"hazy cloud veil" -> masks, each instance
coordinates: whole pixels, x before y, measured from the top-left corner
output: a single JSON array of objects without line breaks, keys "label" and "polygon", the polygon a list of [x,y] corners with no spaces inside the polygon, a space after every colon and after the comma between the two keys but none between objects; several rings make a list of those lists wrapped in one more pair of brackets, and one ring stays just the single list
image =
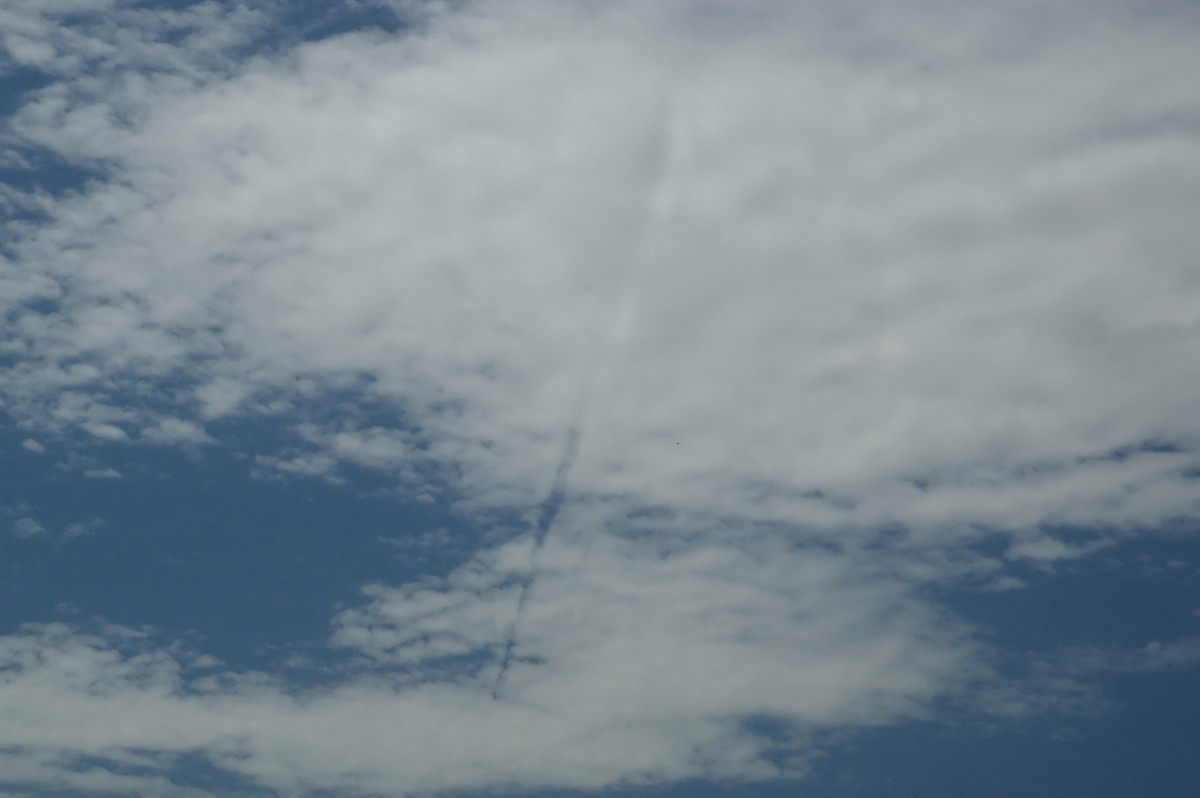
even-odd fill
[{"label": "hazy cloud veil", "polygon": [[[394,4],[403,26],[267,45],[274,14],[214,2],[171,11],[106,0],[0,4],[6,70],[39,75],[2,130],[10,175],[51,165],[79,176],[73,189],[9,180],[0,198],[8,214],[0,276],[5,413],[32,439],[80,434],[135,446],[221,447],[221,420],[282,418],[293,434],[284,445],[259,451],[245,478],[343,479],[351,466],[384,474],[407,501],[449,501],[480,529],[460,567],[432,577],[367,586],[360,606],[331,611],[330,645],[353,661],[318,689],[233,670],[119,628],[25,627],[0,640],[0,731],[0,784],[184,796],[170,769],[185,754],[287,795],[321,788],[351,794],[803,776],[819,752],[816,735],[956,711],[1014,716],[1056,703],[1054,684],[1013,683],[995,672],[996,651],[929,591],[1021,589],[1023,576],[1142,535],[1193,529],[1200,505],[1200,268],[1200,115],[1200,14],[1188,4],[687,2]],[[1200,659],[1194,641],[1175,640],[1120,668],[1180,666]],[[38,535],[38,521],[23,517],[14,534]]]}]

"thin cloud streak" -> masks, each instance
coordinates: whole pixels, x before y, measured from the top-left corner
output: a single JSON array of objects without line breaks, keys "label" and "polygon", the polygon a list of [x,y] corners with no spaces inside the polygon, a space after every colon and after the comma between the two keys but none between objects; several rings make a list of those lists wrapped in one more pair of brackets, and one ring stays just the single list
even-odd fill
[{"label": "thin cloud streak", "polygon": [[505,677],[512,661],[513,652],[519,641],[520,625],[525,614],[530,594],[541,568],[541,553],[556,518],[567,497],[567,487],[570,470],[578,451],[579,429],[575,426],[567,433],[563,455],[556,470],[550,493],[537,512],[534,530],[534,541],[530,553],[529,574],[522,580],[514,618],[509,630],[495,683],[492,689],[493,698],[499,699],[503,689]]}]

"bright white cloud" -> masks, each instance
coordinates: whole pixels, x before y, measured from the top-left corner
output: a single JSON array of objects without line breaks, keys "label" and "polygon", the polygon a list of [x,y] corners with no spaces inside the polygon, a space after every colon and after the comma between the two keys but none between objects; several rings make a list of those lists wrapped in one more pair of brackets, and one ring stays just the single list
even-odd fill
[{"label": "bright white cloud", "polygon": [[[840,11],[802,3],[615,3],[594,11],[557,4],[485,2],[429,16],[419,33],[349,35],[238,63],[226,54],[253,35],[261,17],[204,5],[176,16],[123,10],[126,27],[99,21],[60,32],[54,7],[15,3],[5,14],[12,58],[62,77],[18,111],[6,135],[104,173],[76,196],[5,195],[48,219],[22,228],[2,277],[12,324],[6,410],[47,433],[77,427],[104,441],[210,442],[204,423],[237,413],[298,415],[294,446],[255,455],[260,470],[338,479],[343,464],[387,470],[414,491],[447,481],[469,513],[563,505],[543,546],[540,533],[494,546],[443,581],[371,588],[365,606],[339,614],[333,641],[385,671],[298,701],[271,683],[243,682],[191,696],[170,660],[119,658],[104,640],[54,636],[54,658],[24,664],[4,689],[11,708],[32,718],[23,744],[39,751],[198,750],[278,789],[432,790],[493,784],[598,786],[619,780],[774,774],[742,720],[758,712],[784,715],[798,733],[920,716],[932,700],[987,677],[968,634],[915,592],[916,585],[963,578],[1014,586],[1003,564],[961,548],[986,533],[1009,535],[1008,558],[1046,563],[1079,556],[1164,521],[1198,514],[1200,372],[1183,367],[1200,349],[1200,237],[1193,219],[1200,186],[1194,10],[1081,6],[873,4]],[[356,413],[355,400],[392,406],[407,422],[396,430]],[[303,407],[336,394],[347,405],[334,422],[303,418]],[[109,674],[106,691],[78,687],[66,674]],[[1053,524],[1089,530],[1086,543],[1054,538]],[[101,735],[99,717],[127,719],[120,733]],[[164,30],[185,31],[181,45],[163,44]],[[21,303],[54,301],[54,314]]]},{"label": "bright white cloud", "polygon": [[[1195,407],[1200,381],[1182,363],[1197,344],[1198,285],[1188,259],[1197,242],[1184,199],[1199,185],[1185,75],[1195,57],[1158,24],[1127,31],[1102,26],[1027,47],[1018,60],[973,44],[968,65],[929,65],[908,49],[855,59],[853,52],[789,48],[753,29],[719,44],[664,28],[684,12],[602,14],[587,27],[561,10],[541,23],[485,5],[418,38],[348,37],[303,47],[279,63],[253,62],[227,81],[181,94],[148,91],[133,129],[108,127],[101,136],[125,178],[54,207],[58,219],[23,246],[23,259],[76,286],[59,317],[24,317],[46,369],[67,373],[85,352],[114,368],[167,373],[193,357],[187,372],[208,415],[237,410],[251,395],[314,374],[322,381],[371,376],[371,390],[408,410],[431,441],[427,456],[462,469],[465,489],[483,505],[533,504],[543,492],[568,427],[582,432],[571,484],[581,493],[834,527],[892,522],[1010,527],[1052,522],[1147,525],[1195,511]],[[1150,440],[1179,448],[1149,484],[1137,458],[1107,464],[1098,458]],[[324,435],[332,457],[392,464],[413,454],[369,452],[341,430]],[[79,158],[82,145],[54,140],[35,106],[17,117],[17,130]],[[109,97],[67,105],[53,130],[96,119]],[[94,435],[121,437],[111,418],[85,421]],[[1137,86],[1134,103],[1108,101],[1113,85]],[[1139,57],[1094,60],[1107,44]]]}]

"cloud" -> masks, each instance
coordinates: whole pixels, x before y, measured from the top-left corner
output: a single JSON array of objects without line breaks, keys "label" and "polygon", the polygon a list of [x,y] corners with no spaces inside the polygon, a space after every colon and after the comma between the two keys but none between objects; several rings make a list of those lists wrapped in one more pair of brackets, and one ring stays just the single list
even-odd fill
[{"label": "cloud", "polygon": [[68,525],[63,532],[64,536],[67,540],[94,535],[100,527],[104,526],[105,522],[99,518],[94,518],[86,522],[75,522]]},{"label": "cloud", "polygon": [[157,443],[166,444],[203,444],[212,443],[213,439],[209,436],[199,424],[187,420],[171,418],[160,419],[154,427],[143,430],[141,434],[144,439]]},{"label": "cloud", "polygon": [[[694,777],[755,778],[804,773],[807,734],[929,716],[940,697],[969,694],[972,680],[1000,684],[969,630],[919,591],[930,585],[1018,586],[1011,560],[1053,564],[1198,513],[1200,376],[1188,364],[1200,346],[1200,286],[1194,266],[1199,153],[1194,11],[1168,4],[945,7],[938,3],[860,5],[616,3],[592,10],[558,4],[477,2],[431,12],[409,33],[361,32],[239,57],[267,23],[262,15],[218,5],[158,13],[121,4],[11,5],[0,18],[12,60],[49,76],[10,119],[4,139],[95,173],[77,192],[6,189],[7,202],[42,215],[16,225],[4,265],[6,411],[43,437],[82,431],[104,443],[221,444],[219,421],[278,416],[294,437],[251,455],[258,472],[342,480],[353,467],[391,474],[412,493],[450,495],[482,531],[471,561],[443,578],[368,588],[363,605],[337,614],[331,643],[353,660],[336,684],[300,697],[277,680],[246,674],[191,676],[167,646],[129,653],[129,639],[48,627],[2,638],[14,666],[3,687],[7,710],[29,721],[8,739],[18,780],[100,790],[130,751],[201,752],[219,766],[283,791],[415,792],[496,785],[585,787]],[[745,719],[768,713],[796,732],[793,766],[775,765]],[[1005,684],[977,702],[999,715],[1025,713],[1035,689]],[[106,757],[115,764],[93,778],[47,752]],[[141,762],[149,794],[172,776],[169,763]],[[1000,535],[1007,558],[987,557],[976,544]]]},{"label": "cloud", "polygon": [[[802,747],[789,767],[770,763],[761,754],[779,743],[742,728],[748,713],[782,718],[799,740],[823,728],[872,725],[926,714],[927,699],[960,689],[977,670],[967,628],[911,596],[903,581],[868,578],[840,555],[790,547],[763,534],[736,548],[719,539],[675,550],[650,559],[637,541],[592,533],[567,513],[563,533],[548,540],[537,582],[524,611],[504,687],[495,693],[499,655],[516,613],[518,579],[528,568],[528,542],[517,541],[480,555],[442,581],[368,589],[368,604],[337,616],[333,643],[366,657],[335,685],[298,693],[274,678],[223,671],[210,660],[157,643],[143,632],[112,627],[90,635],[59,625],[36,627],[0,639],[0,659],[7,668],[0,709],[29,720],[0,740],[38,750],[70,750],[113,761],[146,750],[165,752],[153,775],[169,774],[174,756],[200,750],[220,766],[282,792],[322,789],[408,794],[497,783],[592,788],[622,780],[651,781],[689,777],[764,778],[802,774],[808,768]],[[472,768],[458,766],[469,750]]]},{"label": "cloud", "polygon": [[[179,373],[211,418],[268,391],[316,391],[370,377],[362,392],[401,407],[427,439],[417,451],[369,454],[345,436],[382,434],[350,427],[324,436],[329,457],[390,464],[420,456],[461,470],[464,491],[481,505],[535,504],[567,426],[581,429],[574,491],[833,528],[895,522],[917,525],[1019,527],[1051,522],[1144,527],[1195,511],[1196,426],[1189,420],[1200,386],[1178,363],[1197,344],[1196,287],[1186,258],[1196,242],[1180,197],[1195,189],[1193,127],[1177,121],[1191,95],[1175,81],[1193,57],[1158,24],[1120,32],[1101,25],[1028,46],[1018,63],[975,44],[969,70],[927,69],[905,49],[872,59],[827,49],[793,52],[756,26],[718,47],[686,10],[599,15],[587,29],[563,10],[542,23],[484,4],[418,36],[388,39],[362,34],[308,45],[275,62],[253,61],[232,77],[182,93],[146,90],[137,125],[101,135],[129,178],[56,205],[56,220],[23,244],[23,262],[77,286],[49,332],[42,318],[22,317],[44,368],[69,369],[63,358],[96,357],[113,372]],[[80,390],[56,418],[115,441],[147,406],[115,408]],[[1177,447],[1151,475],[1145,458],[1104,459],[1154,440]],[[65,126],[110,107],[105,94],[62,110]],[[16,129],[50,145],[34,103],[17,115]],[[1115,84],[1140,86],[1133,106],[1104,101]],[[1111,43],[1140,56],[1096,63],[1093,51]],[[82,158],[81,144],[54,140],[60,152]],[[111,218],[122,235],[96,237]]]},{"label": "cloud", "polygon": [[1097,686],[1097,678],[1195,668],[1200,662],[1200,639],[1192,636],[1165,642],[1156,640],[1135,648],[1076,646],[1048,652],[1024,664],[1023,673],[1006,680],[984,681],[976,699],[991,717],[1039,717],[1051,712],[1084,716],[1097,714],[1108,708],[1111,702]]},{"label": "cloud", "polygon": [[[1088,673],[1185,667],[1196,661],[1195,640],[1157,643],[1132,651],[1080,649],[1035,665],[1027,676],[1002,680],[982,667],[967,627],[915,597],[907,580],[880,578],[835,553],[790,548],[772,536],[758,535],[741,547],[710,540],[696,547],[664,539],[660,558],[648,558],[638,542],[579,530],[550,538],[503,692],[492,696],[498,657],[517,600],[514,577],[528,567],[528,546],[516,542],[479,556],[440,582],[368,589],[368,604],[338,616],[334,643],[367,657],[330,685],[300,690],[265,674],[229,672],[216,660],[158,640],[145,631],[111,626],[88,633],[59,624],[33,625],[0,639],[0,712],[24,720],[0,730],[0,742],[33,753],[14,758],[12,774],[97,792],[117,783],[140,794],[168,794],[180,757],[198,755],[251,783],[286,793],[325,789],[354,794],[415,794],[501,784],[595,788],[620,781],[640,783],[687,778],[760,779],[807,773],[816,735],[832,729],[862,728],[927,715],[933,696],[969,702],[991,719],[1020,718],[1047,711],[1090,713],[1103,701],[1084,678]],[[751,717],[775,719],[786,731],[785,762],[763,756],[780,748],[780,735],[755,732]],[[48,752],[77,752],[90,758],[90,771],[67,768],[70,758]],[[567,511],[566,530],[578,526]]]},{"label": "cloud", "polygon": [[12,522],[12,531],[15,536],[19,538],[30,538],[45,535],[47,531],[43,525],[36,520],[30,517],[21,517]]},{"label": "cloud", "polygon": [[528,569],[527,541],[498,549],[494,564],[480,559],[451,575],[446,583],[369,589],[370,604],[337,617],[334,643],[359,649],[378,662],[410,665],[418,675],[425,664],[442,673],[447,659],[456,659],[485,686],[491,684],[511,622],[516,621],[514,664],[500,691],[508,699],[578,712],[581,718],[646,713],[703,717],[777,712],[806,723],[872,722],[921,711],[919,699],[967,676],[973,647],[960,626],[908,595],[906,582],[857,573],[850,558],[797,547],[748,531],[736,547],[720,538],[683,547],[665,540],[659,557],[648,557],[645,543],[599,533],[568,518],[547,541],[536,582],[521,615],[517,616],[519,576]]},{"label": "cloud", "polygon": [[1076,672],[1108,671],[1120,673],[1134,673],[1194,667],[1200,660],[1200,638],[1192,637],[1168,642],[1155,640],[1138,649],[1127,651],[1087,648],[1071,649],[1064,653],[1064,668]]}]

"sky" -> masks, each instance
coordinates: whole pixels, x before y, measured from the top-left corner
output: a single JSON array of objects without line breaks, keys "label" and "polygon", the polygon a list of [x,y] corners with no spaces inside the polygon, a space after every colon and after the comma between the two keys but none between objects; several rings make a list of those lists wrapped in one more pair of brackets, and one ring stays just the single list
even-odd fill
[{"label": "sky", "polygon": [[386,796],[545,798],[1163,797],[1200,793],[1200,239],[1200,5],[1187,1],[882,0],[361,0],[301,1],[0,0],[0,797]]}]

